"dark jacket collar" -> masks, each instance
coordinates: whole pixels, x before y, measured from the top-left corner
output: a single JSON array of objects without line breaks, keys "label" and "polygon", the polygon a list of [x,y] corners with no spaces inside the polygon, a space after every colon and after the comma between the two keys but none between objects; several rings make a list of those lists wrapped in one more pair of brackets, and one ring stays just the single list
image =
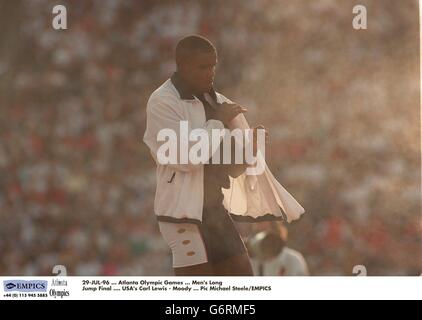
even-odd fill
[{"label": "dark jacket collar", "polygon": [[[195,95],[192,91],[183,81],[177,73],[175,71],[171,77],[171,81],[175,87],[178,92],[181,99],[186,100],[191,100],[195,99]],[[213,87],[211,89],[209,93],[211,96],[215,101],[217,100],[216,93]],[[197,98],[201,98],[203,97],[199,97]]]}]

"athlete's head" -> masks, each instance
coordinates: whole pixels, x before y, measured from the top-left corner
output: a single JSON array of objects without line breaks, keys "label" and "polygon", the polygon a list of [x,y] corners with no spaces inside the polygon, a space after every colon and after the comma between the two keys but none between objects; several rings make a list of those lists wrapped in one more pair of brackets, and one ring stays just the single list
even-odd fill
[{"label": "athlete's head", "polygon": [[201,36],[196,35],[193,35],[182,38],[177,44],[175,52],[175,57],[177,68],[177,73],[189,87],[193,90],[195,94],[201,94],[209,91],[213,84],[215,73],[215,67],[217,63],[217,53],[213,44],[207,39]]}]

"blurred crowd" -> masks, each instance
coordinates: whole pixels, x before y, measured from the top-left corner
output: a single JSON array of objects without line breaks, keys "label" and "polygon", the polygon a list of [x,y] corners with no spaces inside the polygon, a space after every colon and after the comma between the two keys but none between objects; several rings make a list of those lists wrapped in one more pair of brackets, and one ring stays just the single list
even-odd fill
[{"label": "blurred crowd", "polygon": [[418,275],[422,272],[420,127],[419,32],[417,0],[359,1],[368,8],[368,30],[353,30],[352,25],[354,1],[306,0],[157,1],[111,0],[64,1],[68,16],[68,30],[54,30],[51,25],[54,1],[48,0],[0,1],[0,27],[3,31],[0,49],[0,257],[0,275],[50,275],[54,265],[65,265],[69,275],[171,275],[171,259],[169,250],[159,234],[153,210],[155,187],[155,166],[142,138],[145,127],[145,106],[150,93],[174,72],[173,49],[178,39],[187,34],[197,33],[208,37],[216,46],[219,53],[216,83],[216,90],[249,108],[247,119],[254,124],[262,123],[269,129],[270,139],[267,155],[269,166],[278,179],[306,209],[307,214],[289,226],[289,246],[303,253],[312,275],[351,275],[354,265],[364,265],[369,275]]}]

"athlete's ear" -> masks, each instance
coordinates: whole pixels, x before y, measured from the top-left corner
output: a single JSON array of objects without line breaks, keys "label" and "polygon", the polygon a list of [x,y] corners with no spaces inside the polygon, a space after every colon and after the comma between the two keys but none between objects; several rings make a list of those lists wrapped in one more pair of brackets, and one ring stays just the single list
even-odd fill
[{"label": "athlete's ear", "polygon": [[185,69],[187,64],[188,63],[186,55],[181,55],[177,56],[175,61],[176,63],[177,71],[181,71]]}]

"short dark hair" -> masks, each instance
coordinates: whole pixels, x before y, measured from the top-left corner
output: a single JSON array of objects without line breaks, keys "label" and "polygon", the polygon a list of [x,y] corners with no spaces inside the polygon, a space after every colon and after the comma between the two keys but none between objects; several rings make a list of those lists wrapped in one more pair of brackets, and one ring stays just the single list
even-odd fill
[{"label": "short dark hair", "polygon": [[214,46],[209,40],[202,36],[198,35],[189,35],[179,40],[176,46],[175,53],[175,59],[177,64],[183,59],[187,57],[188,58],[194,53],[200,52],[203,53],[207,53],[216,52],[216,48]]}]

